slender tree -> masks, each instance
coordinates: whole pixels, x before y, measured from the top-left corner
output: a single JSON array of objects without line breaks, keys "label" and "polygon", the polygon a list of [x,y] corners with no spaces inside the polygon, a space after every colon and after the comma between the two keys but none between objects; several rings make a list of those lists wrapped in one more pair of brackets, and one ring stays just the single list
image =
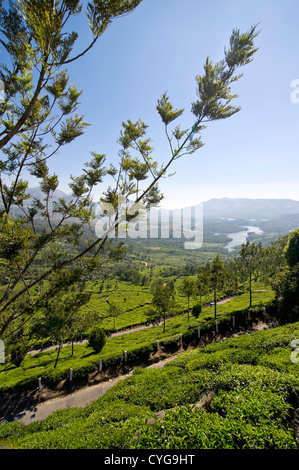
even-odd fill
[{"label": "slender tree", "polygon": [[205,266],[201,266],[199,270],[199,273],[195,281],[195,285],[194,294],[195,296],[199,296],[200,300],[200,304],[202,305],[202,298],[209,293],[210,277],[210,273],[209,269]]},{"label": "slender tree", "polygon": [[170,283],[164,282],[160,282],[155,284],[153,288],[153,292],[152,303],[155,308],[163,315],[163,332],[167,331],[166,330],[166,315],[174,304],[174,292],[173,287]]},{"label": "slender tree", "polygon": [[262,263],[262,247],[261,243],[257,244],[248,240],[245,244],[242,244],[238,259],[238,269],[240,277],[243,281],[248,282],[249,294],[249,308],[253,307],[252,306],[252,282],[255,276],[261,271]]},{"label": "slender tree", "polygon": [[213,260],[210,266],[208,266],[209,276],[209,281],[210,287],[214,295],[214,314],[216,320],[217,312],[217,296],[219,291],[223,289],[228,281],[228,272],[225,267],[223,260],[218,253]]},{"label": "slender tree", "polygon": [[187,298],[187,311],[188,321],[189,321],[190,301],[191,296],[194,294],[195,286],[195,281],[190,277],[185,277],[183,280],[182,284],[180,287],[180,292],[183,296]]},{"label": "slender tree", "polygon": [[116,319],[122,312],[122,310],[120,306],[116,304],[113,300],[109,300],[108,316],[113,318],[114,320],[114,330],[116,327]]},{"label": "slender tree", "polygon": [[[54,297],[49,296],[46,300],[45,297],[39,307],[39,316],[33,322],[30,328],[30,336],[33,340],[40,339],[51,339],[58,343],[57,354],[54,367],[56,367],[58,362],[63,342],[71,338],[73,339],[73,335],[76,330],[76,326],[81,323],[83,328],[87,325],[83,323],[82,313],[79,312],[82,305],[83,305],[90,299],[91,293],[82,286],[80,290],[76,292],[71,292],[64,295],[62,291],[58,291]],[[73,353],[73,340],[72,342],[72,355]]]}]

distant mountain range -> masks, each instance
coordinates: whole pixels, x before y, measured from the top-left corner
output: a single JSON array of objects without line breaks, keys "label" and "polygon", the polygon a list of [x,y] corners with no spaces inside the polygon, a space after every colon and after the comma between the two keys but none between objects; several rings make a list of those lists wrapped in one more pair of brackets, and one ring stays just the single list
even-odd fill
[{"label": "distant mountain range", "polygon": [[299,201],[288,199],[255,199],[239,198],[235,199],[225,198],[213,199],[203,203],[203,209],[204,217],[218,218],[251,219],[269,219],[294,214],[299,214]]},{"label": "distant mountain range", "polygon": [[[203,203],[203,214],[204,218],[219,219],[247,219],[245,220],[255,219],[259,220],[266,219],[279,218],[288,215],[292,215],[299,214],[299,201],[288,199],[261,199],[239,198],[213,198]],[[52,200],[57,200],[60,198],[65,198],[68,202],[71,198],[71,196],[60,190],[56,190]],[[40,189],[41,188],[29,188],[28,191],[31,195],[33,197],[40,199],[44,197]],[[181,209],[170,211],[173,213],[173,217],[180,216],[181,212]],[[160,209],[163,213],[166,209]],[[30,200],[26,203],[30,205]]]},{"label": "distant mountain range", "polygon": [[[38,199],[42,200],[45,196],[44,194],[39,187],[34,187],[32,188],[28,188],[28,190],[27,192],[32,196],[30,197]],[[57,199],[63,198],[69,201],[72,197],[64,192],[58,189],[56,190],[55,190],[52,200],[57,201],[59,200]],[[30,198],[27,203],[28,205],[31,204]]]}]

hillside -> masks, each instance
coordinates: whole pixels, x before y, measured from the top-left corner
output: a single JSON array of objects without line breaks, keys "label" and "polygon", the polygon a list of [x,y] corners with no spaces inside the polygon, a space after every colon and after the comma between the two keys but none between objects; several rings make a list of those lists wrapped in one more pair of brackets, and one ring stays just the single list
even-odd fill
[{"label": "hillside", "polygon": [[299,382],[298,377],[298,365],[291,360],[292,355],[291,341],[299,335],[299,324],[297,323],[265,331],[260,331],[247,335],[243,335],[180,354],[177,358],[165,365],[163,369],[135,369],[132,375],[121,381],[96,401],[82,409],[69,409],[56,412],[44,420],[30,425],[18,423],[6,423],[0,427],[0,436],[6,446],[12,444],[18,448],[53,449],[238,449],[297,449],[298,436],[297,415]]}]

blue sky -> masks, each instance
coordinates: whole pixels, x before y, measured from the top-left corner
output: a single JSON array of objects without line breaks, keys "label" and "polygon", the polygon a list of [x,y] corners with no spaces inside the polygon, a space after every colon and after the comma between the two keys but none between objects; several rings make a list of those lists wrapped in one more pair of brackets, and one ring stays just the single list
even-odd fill
[{"label": "blue sky", "polygon": [[[116,164],[119,147],[117,143],[122,121],[142,119],[146,123],[155,148],[154,157],[160,162],[166,162],[170,154],[162,123],[156,111],[157,100],[166,90],[175,107],[186,109],[181,121],[184,126],[191,127],[194,122],[190,104],[196,99],[196,75],[201,74],[207,55],[214,61],[221,60],[232,29],[248,30],[251,25],[258,23],[260,32],[255,44],[260,48],[252,63],[242,69],[244,76],[232,89],[239,95],[235,104],[241,106],[241,111],[229,119],[209,124],[201,136],[206,145],[191,156],[184,157],[173,165],[174,176],[163,180],[160,186],[165,196],[162,206],[170,209],[193,205],[215,197],[288,198],[299,200],[299,157],[298,153],[299,105],[291,101],[291,82],[299,77],[299,4],[298,0],[152,0],[144,0],[131,15],[114,21],[91,52],[69,68],[69,73],[79,89],[83,89],[79,111],[91,125],[82,137],[66,147],[53,159],[51,168],[60,176],[60,189],[67,191],[68,175],[79,175],[82,167],[89,158],[89,152],[93,150],[107,155],[107,160]],[[79,45],[88,43],[89,35],[83,17],[78,21]],[[104,186],[98,188],[97,196]]]}]

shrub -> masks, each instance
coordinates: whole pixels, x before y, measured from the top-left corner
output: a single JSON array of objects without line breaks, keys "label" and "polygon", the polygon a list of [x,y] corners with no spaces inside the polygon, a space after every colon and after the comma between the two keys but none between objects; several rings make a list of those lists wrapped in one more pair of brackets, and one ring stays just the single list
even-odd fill
[{"label": "shrub", "polygon": [[91,333],[89,339],[89,345],[93,348],[96,353],[100,352],[104,346],[106,341],[106,336],[104,331],[103,328],[95,328]]},{"label": "shrub", "polygon": [[200,303],[196,304],[195,304],[192,309],[192,315],[196,318],[198,318],[200,314],[202,311],[202,304]]}]

